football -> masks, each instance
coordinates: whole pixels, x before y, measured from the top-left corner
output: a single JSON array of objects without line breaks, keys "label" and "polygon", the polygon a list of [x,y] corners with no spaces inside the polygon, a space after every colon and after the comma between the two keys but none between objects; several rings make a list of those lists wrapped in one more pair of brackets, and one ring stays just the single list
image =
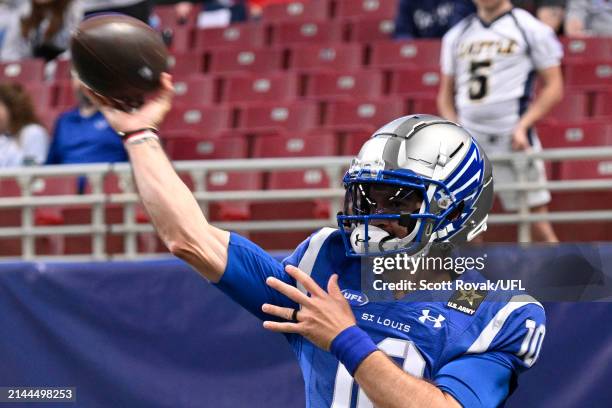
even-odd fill
[{"label": "football", "polygon": [[73,66],[80,80],[90,89],[108,99],[115,105],[122,109],[137,108],[143,103],[146,93],[156,90],[160,84],[160,74],[167,70],[168,53],[160,35],[150,27],[137,19],[119,14],[109,14],[91,17],[82,22],[73,33],[70,47]]}]

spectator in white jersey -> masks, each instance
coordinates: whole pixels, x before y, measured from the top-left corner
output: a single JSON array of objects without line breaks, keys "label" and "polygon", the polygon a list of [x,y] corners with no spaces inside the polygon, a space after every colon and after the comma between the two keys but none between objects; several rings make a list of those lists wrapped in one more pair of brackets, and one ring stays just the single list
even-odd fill
[{"label": "spectator in white jersey", "polygon": [[[563,52],[562,47],[551,28],[538,20],[525,10],[513,8],[511,0],[475,0],[478,14],[467,17],[450,30],[443,38],[441,61],[442,76],[438,98],[438,110],[448,120],[457,121],[470,131],[488,154],[500,152],[538,150],[542,147],[532,127],[562,99],[563,83],[560,65]],[[530,190],[527,195],[527,203],[532,213],[546,214],[551,195],[546,189]],[[518,170],[510,163],[494,165],[494,175],[496,183],[517,182]],[[557,238],[549,222],[540,221],[531,225],[534,238],[539,241],[556,242]],[[499,196],[504,210],[515,211],[519,209],[520,195],[515,192],[500,192]],[[546,180],[543,161],[533,161],[527,169],[527,180],[534,182]],[[529,104],[536,74],[543,83],[536,98]]]},{"label": "spectator in white jersey", "polygon": [[596,36],[612,36],[612,1],[608,0],[568,0],[568,6],[565,27],[566,34],[573,37]]},{"label": "spectator in white jersey", "polygon": [[24,88],[18,84],[2,83],[0,87],[0,167],[11,167],[25,165],[33,165],[42,164],[46,157],[49,144],[49,135],[38,119],[30,96]]}]

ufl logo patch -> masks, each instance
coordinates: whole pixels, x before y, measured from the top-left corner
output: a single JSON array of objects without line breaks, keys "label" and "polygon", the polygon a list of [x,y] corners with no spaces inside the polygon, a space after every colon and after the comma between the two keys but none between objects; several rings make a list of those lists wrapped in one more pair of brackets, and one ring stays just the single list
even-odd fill
[{"label": "ufl logo patch", "polygon": [[354,290],[349,289],[345,289],[341,291],[341,292],[350,305],[355,306],[363,306],[369,302],[368,297],[364,293]]}]

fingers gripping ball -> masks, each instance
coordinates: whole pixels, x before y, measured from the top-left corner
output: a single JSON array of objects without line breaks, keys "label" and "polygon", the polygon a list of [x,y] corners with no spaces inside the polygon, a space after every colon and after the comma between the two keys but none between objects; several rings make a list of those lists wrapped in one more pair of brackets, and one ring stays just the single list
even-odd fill
[{"label": "fingers gripping ball", "polygon": [[75,70],[83,84],[103,97],[116,107],[125,110],[141,107],[146,94],[160,88],[160,75],[167,70],[168,52],[159,34],[139,20],[119,14],[107,14],[92,17],[82,22],[73,34],[70,47]]}]

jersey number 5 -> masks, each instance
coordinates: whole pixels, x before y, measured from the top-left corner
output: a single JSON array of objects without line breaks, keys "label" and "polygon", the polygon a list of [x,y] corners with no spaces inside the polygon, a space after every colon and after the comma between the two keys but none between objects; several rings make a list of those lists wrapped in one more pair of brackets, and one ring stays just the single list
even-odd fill
[{"label": "jersey number 5", "polygon": [[470,65],[469,95],[470,100],[480,100],[488,94],[488,77],[492,61],[490,60],[486,60],[482,61],[472,61]]},{"label": "jersey number 5", "polygon": [[[404,371],[419,378],[423,376],[424,371],[426,364],[425,360],[412,341],[391,338],[387,338],[378,343],[378,348],[390,357],[403,359],[402,367]],[[332,403],[330,408],[343,408],[351,406],[351,401],[354,379],[343,365],[339,364],[336,376]],[[363,391],[359,389],[357,397],[357,401],[356,408],[369,408],[374,407],[372,403]]]}]

